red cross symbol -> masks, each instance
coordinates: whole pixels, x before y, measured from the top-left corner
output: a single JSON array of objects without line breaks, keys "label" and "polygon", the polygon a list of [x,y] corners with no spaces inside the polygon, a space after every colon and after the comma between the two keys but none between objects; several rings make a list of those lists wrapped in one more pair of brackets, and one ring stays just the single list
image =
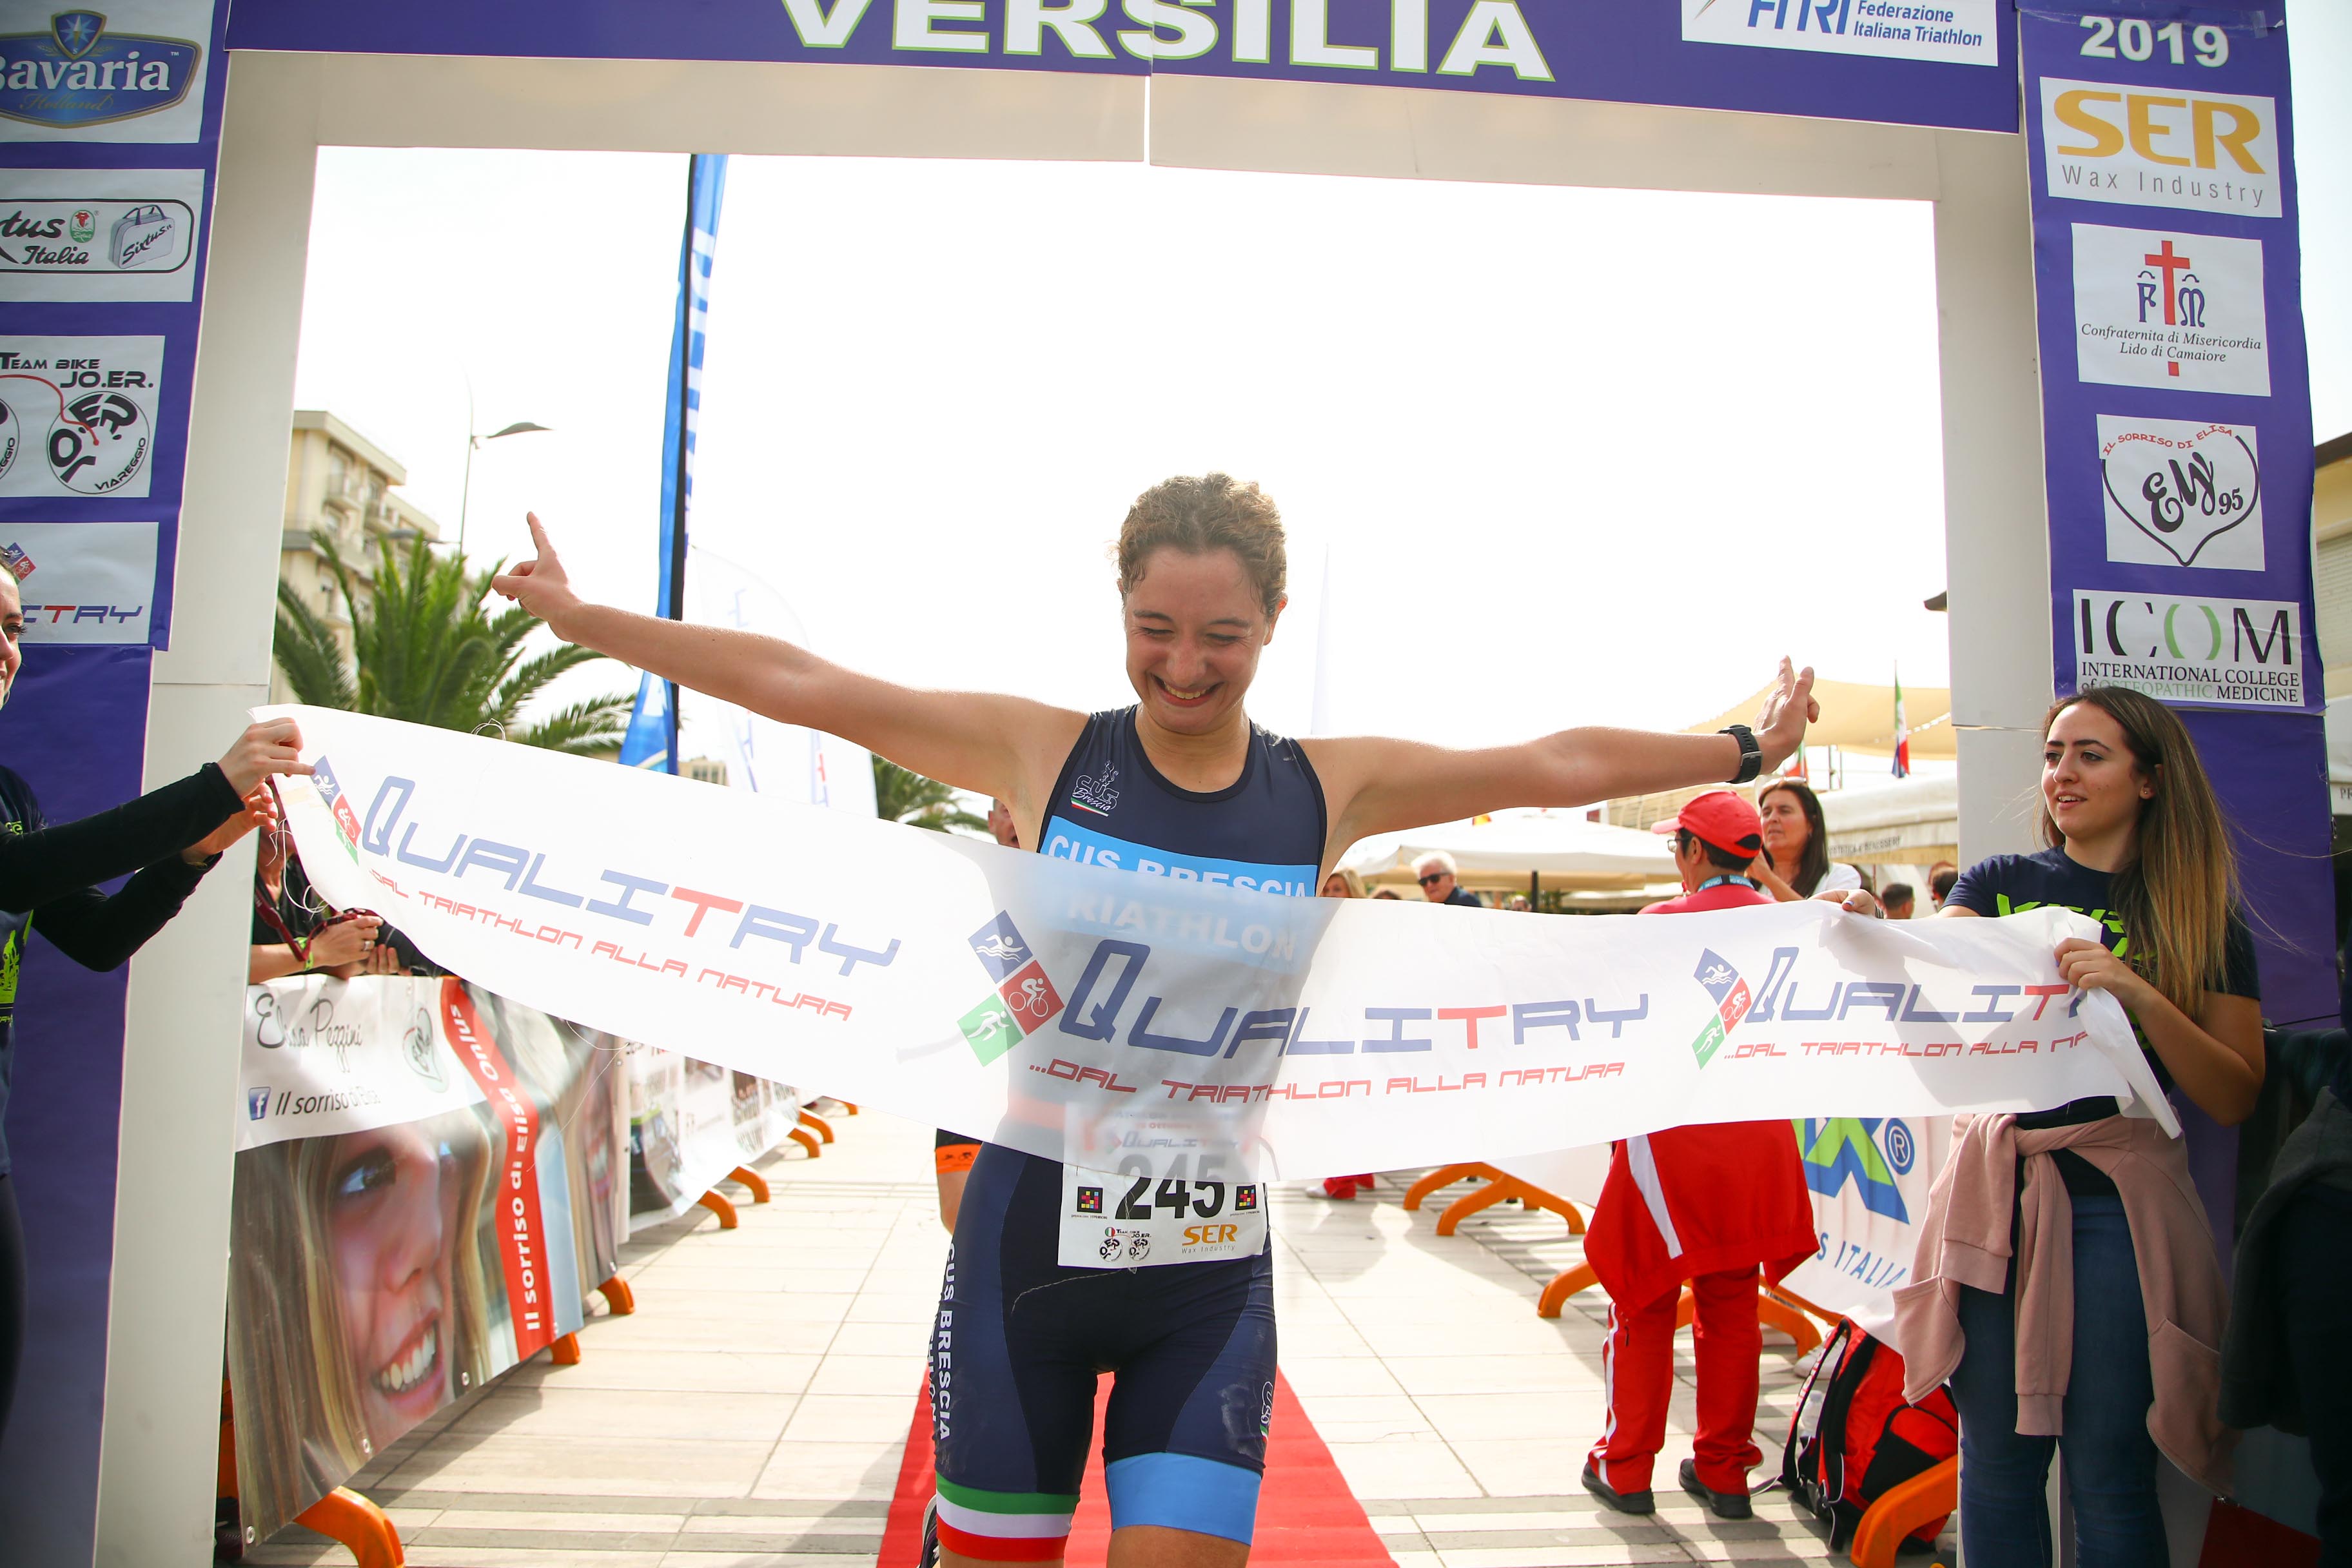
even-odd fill
[{"label": "red cross symbol", "polygon": [[2176,275],[2192,265],[2191,258],[2175,254],[2171,240],[2168,238],[2162,242],[2159,253],[2143,255],[2143,263],[2159,269],[2163,275],[2162,292],[2165,321],[2168,326],[2178,325],[2176,307]]}]

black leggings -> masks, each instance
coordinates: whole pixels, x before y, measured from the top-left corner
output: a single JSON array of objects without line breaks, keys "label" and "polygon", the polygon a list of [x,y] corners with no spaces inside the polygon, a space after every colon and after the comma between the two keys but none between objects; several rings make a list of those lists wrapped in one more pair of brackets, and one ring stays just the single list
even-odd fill
[{"label": "black leggings", "polygon": [[12,1178],[0,1173],[0,1433],[5,1435],[24,1342],[26,1291],[24,1239]]}]

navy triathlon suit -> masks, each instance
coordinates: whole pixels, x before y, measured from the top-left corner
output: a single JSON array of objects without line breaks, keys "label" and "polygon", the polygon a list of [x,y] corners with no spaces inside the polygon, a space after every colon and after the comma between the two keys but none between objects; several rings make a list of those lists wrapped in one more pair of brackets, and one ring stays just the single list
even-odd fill
[{"label": "navy triathlon suit", "polygon": [[[1250,1542],[1271,1414],[1276,1353],[1269,1249],[1247,1258],[1133,1268],[1066,1268],[1057,1263],[1062,1170],[1057,1163],[991,1143],[982,1148],[965,1187],[932,1341],[940,1533],[943,1545],[966,1556],[1009,1563],[1062,1557],[1087,1458],[1099,1373],[1116,1373],[1103,1442],[1112,1526],[1159,1525]],[[1194,876],[1297,897],[1314,897],[1328,826],[1321,786],[1299,743],[1252,726],[1246,760],[1235,784],[1211,793],[1188,792],[1168,782],[1146,757],[1132,707],[1092,716],[1060,773],[1039,836],[1043,854],[1150,874]]]}]

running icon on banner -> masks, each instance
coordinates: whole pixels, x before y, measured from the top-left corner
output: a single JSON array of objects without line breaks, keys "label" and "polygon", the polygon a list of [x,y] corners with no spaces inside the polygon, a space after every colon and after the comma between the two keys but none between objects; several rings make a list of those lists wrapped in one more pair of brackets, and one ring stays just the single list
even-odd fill
[{"label": "running icon on banner", "polygon": [[976,957],[998,984],[998,992],[977,1004],[959,1020],[960,1028],[982,1065],[994,1062],[1062,1011],[1063,1003],[1031,949],[1017,931],[1008,913],[1001,911],[996,918],[969,939]]}]

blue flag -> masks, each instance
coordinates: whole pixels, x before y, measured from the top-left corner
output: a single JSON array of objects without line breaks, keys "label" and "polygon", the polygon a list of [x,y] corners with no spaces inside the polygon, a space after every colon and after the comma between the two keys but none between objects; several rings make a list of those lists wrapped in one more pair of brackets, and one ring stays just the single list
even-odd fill
[{"label": "blue flag", "polygon": [[[695,448],[710,279],[726,174],[727,155],[695,154],[690,161],[689,200],[679,264],[677,298],[664,424],[656,616],[681,619]],[[645,674],[619,757],[622,765],[677,773],[677,693],[674,685]]]}]

